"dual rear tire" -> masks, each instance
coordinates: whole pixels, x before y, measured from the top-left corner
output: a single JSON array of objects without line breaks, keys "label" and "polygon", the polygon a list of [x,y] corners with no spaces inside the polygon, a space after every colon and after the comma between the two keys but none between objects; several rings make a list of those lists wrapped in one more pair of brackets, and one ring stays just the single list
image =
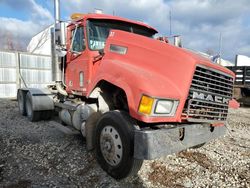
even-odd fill
[{"label": "dual rear tire", "polygon": [[26,93],[24,91],[20,90],[19,89],[17,95],[18,105],[19,111],[21,115],[25,116],[27,115],[26,110],[26,106],[25,108],[26,102]]},{"label": "dual rear tire", "polygon": [[31,93],[30,92],[26,92],[19,90],[17,95],[19,111],[23,116],[27,116],[28,120],[32,122],[35,122],[41,120],[47,120],[51,118],[52,116],[52,111],[48,110],[49,111],[36,111],[33,109],[32,98]]}]

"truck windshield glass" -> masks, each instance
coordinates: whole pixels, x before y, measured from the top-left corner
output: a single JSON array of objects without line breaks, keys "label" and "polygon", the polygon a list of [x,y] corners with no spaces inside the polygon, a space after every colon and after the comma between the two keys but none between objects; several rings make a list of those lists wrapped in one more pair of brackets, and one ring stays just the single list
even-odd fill
[{"label": "truck windshield glass", "polygon": [[149,28],[131,23],[114,20],[89,20],[88,25],[88,32],[89,38],[88,36],[89,44],[89,48],[92,50],[99,50],[104,48],[106,40],[109,34],[110,30],[114,29],[116,30],[120,30],[134,33],[148,37],[153,37],[153,36],[156,32],[153,30]]}]

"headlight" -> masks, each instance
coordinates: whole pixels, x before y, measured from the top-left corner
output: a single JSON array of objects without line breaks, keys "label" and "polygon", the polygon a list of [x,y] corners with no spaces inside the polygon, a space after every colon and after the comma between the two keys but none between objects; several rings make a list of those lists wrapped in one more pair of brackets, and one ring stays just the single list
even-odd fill
[{"label": "headlight", "polygon": [[172,110],[174,103],[174,101],[170,100],[159,100],[156,102],[155,113],[158,114],[170,114]]},{"label": "headlight", "polygon": [[178,100],[170,99],[162,99],[154,98],[147,96],[143,95],[141,99],[138,111],[143,114],[151,116],[174,116],[179,103],[179,101]]}]

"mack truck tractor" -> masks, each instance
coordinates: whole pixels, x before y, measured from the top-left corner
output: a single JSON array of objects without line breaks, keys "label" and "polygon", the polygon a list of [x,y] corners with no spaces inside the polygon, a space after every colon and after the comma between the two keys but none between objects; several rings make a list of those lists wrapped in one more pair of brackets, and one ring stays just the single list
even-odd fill
[{"label": "mack truck tractor", "polygon": [[55,26],[52,45],[53,75],[54,84],[45,89],[19,88],[17,95],[20,113],[33,122],[50,118],[53,114],[57,114],[60,120],[64,126],[72,126],[86,138],[87,149],[95,151],[97,161],[104,171],[117,180],[135,175],[141,167],[144,160],[149,160],[175,153],[191,148],[199,147],[212,140],[224,135],[226,131],[225,125],[228,112],[229,102],[232,98],[232,94],[234,78],[234,73],[229,70],[206,59],[188,50],[169,43],[165,40],[155,40],[156,29],[144,23],[110,15],[90,13],[86,14],[73,14],[67,28],[66,41],[63,37],[60,18],[59,0],[55,0]]}]

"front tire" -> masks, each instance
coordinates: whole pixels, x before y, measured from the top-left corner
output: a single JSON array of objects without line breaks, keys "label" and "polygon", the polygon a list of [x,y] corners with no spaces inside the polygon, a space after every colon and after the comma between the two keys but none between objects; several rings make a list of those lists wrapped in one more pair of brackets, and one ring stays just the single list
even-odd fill
[{"label": "front tire", "polygon": [[123,112],[115,111],[104,113],[98,122],[96,130],[96,157],[98,162],[102,168],[104,170],[111,176],[116,179],[120,179],[137,174],[141,167],[143,162],[143,160],[134,159],[133,155],[134,149],[134,126],[130,118],[127,113]]}]

